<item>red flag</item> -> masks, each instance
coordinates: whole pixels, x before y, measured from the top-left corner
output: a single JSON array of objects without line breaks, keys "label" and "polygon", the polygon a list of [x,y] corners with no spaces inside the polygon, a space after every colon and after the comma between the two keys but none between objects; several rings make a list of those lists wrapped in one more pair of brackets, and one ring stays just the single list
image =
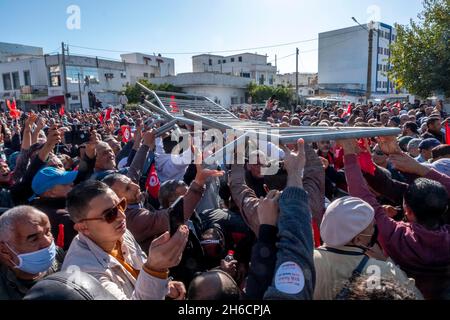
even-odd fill
[{"label": "red flag", "polygon": [[20,116],[20,111],[16,109],[16,102],[14,98],[12,104],[8,99],[7,101],[7,105],[10,111],[10,116],[15,119],[18,119]]},{"label": "red flag", "polygon": [[63,104],[62,104],[59,110],[59,115],[62,117],[65,113],[65,109]]},{"label": "red flag", "polygon": [[102,124],[103,123],[104,117],[103,118],[103,113],[102,111],[99,115],[99,120]]},{"label": "red flag", "polygon": [[155,164],[153,163],[150,168],[148,176],[146,182],[145,187],[149,195],[156,199],[158,199],[159,192],[160,188],[160,182],[156,171]]},{"label": "red flag", "polygon": [[174,100],[175,100],[175,96],[172,95],[170,98],[170,101],[171,113],[179,113],[179,110],[177,104]]},{"label": "red flag", "polygon": [[61,248],[64,248],[64,226],[63,224],[59,224],[58,229],[58,234],[57,236],[56,245]]},{"label": "red flag", "polygon": [[445,127],[446,137],[446,143],[447,145],[450,144],[450,126],[447,120]]},{"label": "red flag", "polygon": [[16,101],[14,97],[13,99],[13,103],[12,101],[11,108],[12,110],[16,110]]},{"label": "red flag", "polygon": [[372,158],[371,154],[368,150],[368,149],[370,145],[370,139],[358,139],[358,144],[361,150],[362,150],[358,156],[358,160],[362,171],[368,173],[373,176],[375,175],[376,167],[372,160]]},{"label": "red flag", "polygon": [[347,111],[342,114],[341,117],[342,118],[346,116],[346,115],[350,115],[352,111],[352,103],[349,103],[348,106]]},{"label": "red flag", "polygon": [[122,127],[121,125],[122,141],[122,142],[126,143],[130,141],[131,139],[131,130],[130,126],[124,125]]},{"label": "red flag", "polygon": [[106,121],[110,120],[111,116],[111,114],[113,110],[112,108],[108,108],[106,111],[105,121]]}]

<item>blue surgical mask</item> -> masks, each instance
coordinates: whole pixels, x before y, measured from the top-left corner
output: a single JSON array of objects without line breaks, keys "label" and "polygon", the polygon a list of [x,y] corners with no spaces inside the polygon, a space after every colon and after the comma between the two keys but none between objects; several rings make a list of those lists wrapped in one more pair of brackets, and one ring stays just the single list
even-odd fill
[{"label": "blue surgical mask", "polygon": [[50,246],[41,250],[35,252],[23,254],[18,254],[10,248],[17,256],[19,260],[19,264],[14,267],[20,270],[29,274],[38,274],[42,272],[47,271],[52,265],[56,255],[56,246],[53,240]]}]

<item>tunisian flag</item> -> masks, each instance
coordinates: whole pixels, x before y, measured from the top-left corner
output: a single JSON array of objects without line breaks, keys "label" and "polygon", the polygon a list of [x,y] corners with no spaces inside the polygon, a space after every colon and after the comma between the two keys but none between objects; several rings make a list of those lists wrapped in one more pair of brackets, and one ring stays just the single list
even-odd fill
[{"label": "tunisian flag", "polygon": [[61,117],[65,114],[65,110],[64,105],[61,105],[60,109],[59,110],[59,114]]},{"label": "tunisian flag", "polygon": [[159,199],[158,198],[160,187],[160,182],[156,171],[155,164],[153,163],[150,168],[146,182],[145,187],[149,195],[155,199]]},{"label": "tunisian flag", "polygon": [[130,126],[126,125],[122,125],[124,126],[121,126],[122,140],[122,142],[127,143],[131,140],[131,130]]}]

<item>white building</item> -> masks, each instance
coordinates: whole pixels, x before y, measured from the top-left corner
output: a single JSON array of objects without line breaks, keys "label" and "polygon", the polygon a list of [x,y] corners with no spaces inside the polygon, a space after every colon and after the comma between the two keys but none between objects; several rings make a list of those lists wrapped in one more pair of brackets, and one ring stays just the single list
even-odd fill
[{"label": "white building", "polygon": [[131,53],[127,54],[122,54],[121,57],[123,61],[130,64],[130,67],[136,67],[140,65],[144,65],[153,67],[154,71],[149,75],[150,78],[159,77],[171,76],[175,75],[175,61],[171,58],[163,57],[160,55],[147,55],[140,53]]},{"label": "white building", "polygon": [[212,72],[226,74],[251,79],[258,84],[271,86],[275,84],[276,67],[267,62],[267,56],[263,55],[248,53],[236,54],[238,55],[225,56],[205,54],[194,56],[192,58],[194,73],[203,72]]},{"label": "white building", "polygon": [[[367,89],[368,51],[368,47],[369,31],[360,26],[351,27],[322,33],[319,34],[319,65],[318,70],[319,84],[321,91],[345,94],[359,95],[364,96]],[[396,30],[392,27],[383,23],[374,23],[372,59],[372,81],[371,92],[375,94],[378,93],[395,93],[394,84],[386,77],[389,70],[390,44],[396,40]],[[369,28],[369,25],[365,25],[364,28]]]},{"label": "white building", "polygon": [[[97,99],[101,101],[104,106],[108,104],[117,105],[119,94],[125,90],[127,85],[134,85],[138,80],[145,79],[149,80],[161,74],[174,74],[174,60],[161,57],[151,56],[162,61],[153,60],[146,62],[142,58],[151,57],[136,53],[122,55],[123,61],[119,61],[72,55],[66,57],[67,87],[67,91],[71,96],[69,99],[69,110],[81,108],[80,93],[82,98],[82,105],[85,110],[89,107],[89,102],[88,95],[89,91],[95,94]],[[63,84],[61,75],[62,65],[60,55],[46,56],[46,64],[48,68],[49,80],[49,96],[57,96],[63,94]]]},{"label": "white building", "polygon": [[42,58],[29,58],[8,62],[0,63],[0,100],[16,97],[17,100],[29,101],[35,97],[47,95],[47,73],[43,56]]},{"label": "white building", "polygon": [[[292,86],[295,87],[296,83],[296,74],[294,71],[293,73],[281,74],[277,74],[275,78],[275,85],[282,85],[288,87]],[[298,76],[298,82],[299,86],[312,86],[317,85],[317,81],[318,75],[317,73],[300,73],[299,71]]]},{"label": "white building", "polygon": [[39,47],[28,46],[24,45],[17,44],[5,43],[0,42],[0,63],[5,62],[10,62],[16,60],[25,59],[33,57],[43,57],[43,49]]},{"label": "white building", "polygon": [[16,44],[0,43],[0,101],[14,98],[19,102],[19,106],[24,107],[33,99],[47,96],[47,73],[42,48],[27,46]]},{"label": "white building", "polygon": [[173,76],[150,79],[151,82],[155,84],[161,84],[168,83],[181,88],[185,93],[205,96],[217,103],[227,108],[234,104],[241,104],[246,102],[246,95],[247,87],[252,81],[250,78],[238,77],[224,74],[208,72],[195,72],[193,73],[183,73]]}]

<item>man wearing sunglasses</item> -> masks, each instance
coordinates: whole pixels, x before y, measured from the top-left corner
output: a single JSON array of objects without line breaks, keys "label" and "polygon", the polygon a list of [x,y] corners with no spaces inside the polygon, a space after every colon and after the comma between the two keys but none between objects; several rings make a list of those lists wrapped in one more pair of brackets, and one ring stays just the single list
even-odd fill
[{"label": "man wearing sunglasses", "polygon": [[175,287],[168,282],[168,269],[179,264],[187,239],[189,231],[185,225],[181,226],[174,236],[170,237],[168,231],[153,241],[148,252],[148,258],[132,235],[127,229],[125,212],[126,208],[126,199],[120,199],[108,186],[101,182],[91,180],[83,183],[74,188],[68,195],[67,205],[69,213],[79,234],[73,241],[66,256],[63,270],[79,270],[87,273],[99,280],[103,287],[118,299],[155,300],[162,300],[169,292],[169,286]]},{"label": "man wearing sunglasses", "polygon": [[[118,197],[126,199],[128,204],[126,211],[127,223],[129,229],[144,251],[148,251],[151,241],[157,236],[169,230],[169,218],[167,210],[169,205],[165,206],[161,203],[165,209],[161,210],[150,210],[144,207],[143,202],[144,196],[140,189],[139,185],[127,176],[116,173],[106,177],[101,181],[106,184],[116,193]],[[222,175],[221,171],[207,169],[197,165],[197,170],[195,178],[190,187],[179,188],[169,195],[174,202],[180,196],[184,196],[184,215],[186,220],[190,219],[203,196],[207,179],[211,177],[216,177]]]}]

